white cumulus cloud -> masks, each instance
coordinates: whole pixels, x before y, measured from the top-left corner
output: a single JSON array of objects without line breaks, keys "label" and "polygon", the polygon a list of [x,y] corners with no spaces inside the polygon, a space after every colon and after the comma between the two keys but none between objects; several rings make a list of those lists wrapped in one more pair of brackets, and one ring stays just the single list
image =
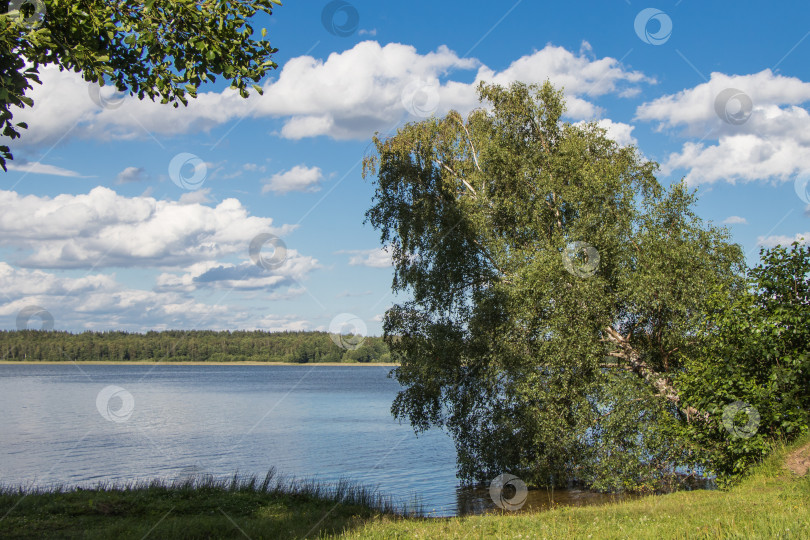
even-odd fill
[{"label": "white cumulus cloud", "polygon": [[785,77],[765,70],[751,75],[731,75],[712,73],[710,80],[695,87],[642,104],[637,110],[636,119],[657,122],[658,130],[677,129],[683,137],[700,137],[700,141],[686,141],[679,152],[671,153],[661,166],[666,175],[676,170],[687,170],[686,179],[691,185],[724,181],[731,183],[746,182],[764,179],[787,181],[797,174],[810,171],[806,157],[810,149],[810,113],[800,105],[810,101],[810,84],[794,77]]},{"label": "white cumulus cloud", "polygon": [[320,189],[319,184],[323,178],[322,170],[317,167],[308,167],[304,165],[298,165],[287,171],[282,171],[273,175],[265,181],[262,189],[262,193],[272,192],[278,194],[282,194],[294,191],[316,191]]},{"label": "white cumulus cloud", "polygon": [[130,166],[118,173],[116,180],[118,184],[138,182],[148,179],[148,175],[144,168]]},{"label": "white cumulus cloud", "polygon": [[5,302],[0,304],[0,316],[5,322],[5,328],[15,328],[17,314],[26,307],[35,305],[44,309],[54,317],[54,329],[65,329],[73,331],[92,330],[118,330],[141,331],[146,329],[193,328],[225,329],[239,327],[252,318],[250,314],[231,306],[201,303],[183,294],[133,289],[121,284],[113,275],[95,274],[78,278],[62,277],[40,270],[31,270],[15,268],[4,262],[0,262],[0,285],[6,293]]},{"label": "white cumulus cloud", "polygon": [[782,235],[759,236],[758,238],[757,245],[768,248],[772,248],[778,245],[784,246],[786,247],[791,245],[795,241],[796,241],[803,245],[807,243],[807,239],[810,239],[810,232],[796,233],[793,237]]},{"label": "white cumulus cloud", "polygon": [[145,197],[124,197],[105,187],[98,186],[88,193],[78,195],[62,194],[55,197],[22,196],[12,191],[0,191],[0,205],[4,210],[0,217],[0,245],[15,247],[30,252],[16,263],[22,266],[48,268],[170,267],[220,259],[232,255],[247,255],[249,242],[258,234],[268,232],[280,236],[292,231],[292,226],[274,226],[271,218],[251,216],[238,199],[229,198],[212,207],[197,203],[188,204]]},{"label": "white cumulus cloud", "polygon": [[337,253],[350,254],[349,263],[352,266],[364,266],[374,268],[390,268],[393,264],[391,254],[384,248],[375,248],[366,250],[343,250]]},{"label": "white cumulus cloud", "polygon": [[[185,107],[176,108],[131,96],[124,97],[115,107],[104,108],[91,97],[92,86],[75,73],[48,66],[40,68],[43,85],[35,85],[30,95],[35,101],[34,107],[15,111],[15,120],[28,122],[29,128],[15,144],[24,148],[33,148],[77,137],[103,139],[135,139],[158,135],[169,136],[209,130],[213,127],[242,118],[271,117],[283,121],[280,136],[293,139],[325,135],[335,139],[363,139],[396,126],[404,120],[445,113],[451,109],[467,112],[478,105],[475,89],[481,80],[506,85],[514,81],[541,83],[547,80],[564,89],[568,102],[568,116],[575,120],[598,118],[603,111],[589,99],[612,93],[622,97],[636,95],[640,84],[656,82],[639,72],[626,69],[615,57],[594,58],[586,44],[576,53],[551,45],[517,59],[502,71],[493,70],[474,58],[463,58],[445,46],[421,55],[414,46],[397,43],[381,44],[375,41],[363,41],[344,51],[331,53],[325,60],[306,55],[288,60],[276,76],[263,83],[264,95],[254,94],[246,101],[230,88],[219,92],[202,92]],[[475,71],[473,82],[458,81],[458,73]],[[110,87],[101,88],[102,96],[113,91]]]}]

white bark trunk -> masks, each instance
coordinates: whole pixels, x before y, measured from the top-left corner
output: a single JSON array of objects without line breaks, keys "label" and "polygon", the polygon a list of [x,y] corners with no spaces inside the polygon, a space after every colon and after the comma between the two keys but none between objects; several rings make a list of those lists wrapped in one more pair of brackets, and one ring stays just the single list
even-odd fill
[{"label": "white bark trunk", "polygon": [[632,346],[629,341],[629,336],[623,336],[617,331],[611,327],[606,328],[607,340],[615,345],[618,349],[608,354],[611,356],[622,359],[627,363],[627,368],[640,376],[657,390],[658,395],[677,405],[679,409],[686,417],[689,423],[694,418],[708,420],[708,413],[701,413],[693,407],[684,408],[680,406],[680,397],[677,390],[666,376],[653,370],[647,363],[642,360],[639,353]]}]

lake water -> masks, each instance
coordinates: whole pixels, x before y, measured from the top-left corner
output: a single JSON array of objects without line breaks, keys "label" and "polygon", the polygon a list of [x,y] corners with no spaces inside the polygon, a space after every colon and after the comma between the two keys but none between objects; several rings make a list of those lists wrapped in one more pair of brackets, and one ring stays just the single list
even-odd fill
[{"label": "lake water", "polygon": [[[272,466],[285,475],[330,482],[344,478],[378,490],[404,503],[418,498],[426,511],[439,516],[494,508],[486,489],[458,489],[453,442],[444,432],[431,431],[417,437],[408,424],[398,424],[389,411],[400,385],[388,376],[390,366],[268,366],[86,365],[64,364],[58,365],[0,365],[0,482],[7,485],[93,485],[100,481],[121,482],[159,478],[172,480],[191,471],[221,477],[238,473],[264,475]],[[556,493],[555,502],[576,504],[606,502],[614,498],[573,491]],[[533,492],[525,509],[548,504],[546,492]]]}]

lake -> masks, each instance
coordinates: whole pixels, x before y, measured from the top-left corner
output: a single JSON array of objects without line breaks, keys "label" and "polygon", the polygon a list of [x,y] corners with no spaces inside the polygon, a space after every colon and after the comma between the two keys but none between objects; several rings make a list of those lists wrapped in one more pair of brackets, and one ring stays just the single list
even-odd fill
[{"label": "lake", "polygon": [[[25,365],[0,365],[0,434],[0,483],[45,486],[60,484],[91,486],[101,481],[122,482],[159,478],[170,480],[192,473],[227,477],[235,473],[264,475],[272,466],[285,475],[331,483],[342,478],[379,490],[401,502],[421,501],[425,511],[440,517],[495,508],[486,489],[459,488],[455,473],[455,452],[451,437],[435,429],[417,437],[408,424],[400,424],[390,415],[390,406],[400,386],[387,376],[392,368],[379,366],[235,366],[29,364]],[[608,502],[615,498],[571,490],[555,492],[555,502],[577,504]],[[525,509],[543,507],[549,502],[547,492],[532,492]]]}]

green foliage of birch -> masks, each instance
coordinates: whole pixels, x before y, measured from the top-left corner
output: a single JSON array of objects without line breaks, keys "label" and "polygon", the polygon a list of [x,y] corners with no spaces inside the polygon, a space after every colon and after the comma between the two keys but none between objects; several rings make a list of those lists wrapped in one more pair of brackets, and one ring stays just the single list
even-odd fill
[{"label": "green foliage of birch", "polygon": [[517,83],[508,88],[480,85],[481,107],[464,119],[457,112],[404,126],[390,139],[375,138],[376,154],[365,161],[363,174],[374,179],[375,197],[366,217],[392,251],[395,267],[392,288],[410,298],[387,311],[383,326],[394,360],[402,363],[394,374],[403,387],[391,409],[398,418],[409,420],[417,431],[441,425],[456,442],[460,477],[466,481],[487,481],[507,471],[536,486],[564,485],[573,480],[602,489],[656,489],[671,480],[675,465],[692,462],[691,449],[674,436],[667,419],[687,422],[692,412],[682,408],[672,378],[698,344],[697,325],[709,290],[731,292],[741,287],[742,252],[725,231],[704,223],[693,213],[694,197],[682,182],[664,190],[654,176],[657,165],[644,160],[633,147],[621,147],[593,123],[577,126],[562,122],[563,94],[550,85],[530,86]]}]

